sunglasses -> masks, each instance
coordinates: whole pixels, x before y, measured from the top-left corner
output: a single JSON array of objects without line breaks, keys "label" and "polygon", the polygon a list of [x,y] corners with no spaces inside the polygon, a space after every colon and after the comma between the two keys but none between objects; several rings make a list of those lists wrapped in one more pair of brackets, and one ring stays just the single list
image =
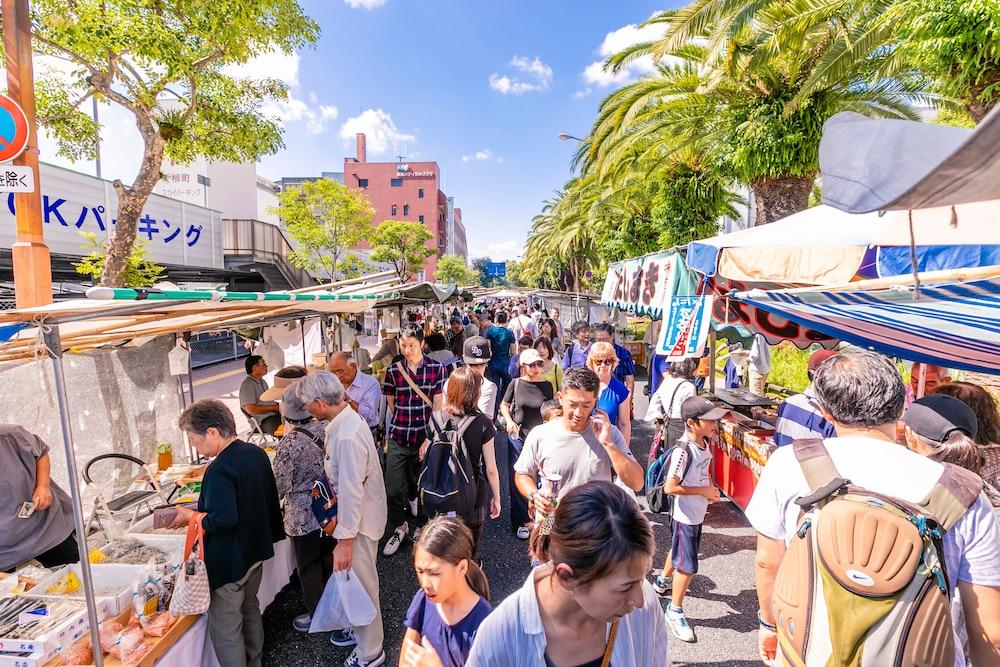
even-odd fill
[{"label": "sunglasses", "polygon": [[525,365],[531,368],[540,368],[544,366],[544,361],[538,361],[530,363]]},{"label": "sunglasses", "polygon": [[617,361],[613,359],[596,359],[592,362],[598,366],[613,366]]}]

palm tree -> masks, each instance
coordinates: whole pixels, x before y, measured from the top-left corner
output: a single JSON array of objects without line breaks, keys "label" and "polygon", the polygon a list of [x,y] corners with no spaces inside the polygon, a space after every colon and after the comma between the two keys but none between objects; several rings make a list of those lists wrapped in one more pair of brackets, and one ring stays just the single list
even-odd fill
[{"label": "palm tree", "polygon": [[710,57],[719,57],[726,49],[729,41],[773,15],[782,14],[781,20],[764,29],[780,41],[820,26],[828,26],[832,42],[791,104],[792,108],[833,81],[850,79],[852,73],[875,61],[877,75],[883,79],[907,75],[922,78],[928,89],[942,96],[935,103],[950,109],[952,101],[961,107],[978,123],[1000,100],[1000,51],[996,47],[1000,26],[1000,7],[994,2],[964,2],[960,0],[812,0],[794,3],[787,0],[694,0],[682,9],[650,19],[666,27],[663,39],[655,44],[654,56],[661,57],[707,34]]},{"label": "palm tree", "polygon": [[[636,58],[649,55],[658,58],[656,72],[607,96],[579,157],[585,171],[611,174],[625,155],[636,154],[636,160],[664,159],[683,150],[709,156],[710,161],[724,163],[737,181],[747,184],[753,192],[758,225],[777,220],[807,207],[817,171],[818,148],[823,122],[836,112],[850,110],[878,117],[916,119],[913,103],[925,99],[918,83],[908,79],[884,79],[876,76],[875,58],[840,80],[831,82],[802,99],[797,95],[834,43],[834,28],[824,24],[796,33],[777,30],[788,20],[787,3],[770,2],[774,6],[758,12],[754,21],[708,22],[697,36],[674,47],[678,21],[694,30],[685,10],[656,16],[648,22],[668,26],[663,39],[629,48],[611,57],[606,66],[617,71]],[[753,6],[759,3],[728,3]]]}]

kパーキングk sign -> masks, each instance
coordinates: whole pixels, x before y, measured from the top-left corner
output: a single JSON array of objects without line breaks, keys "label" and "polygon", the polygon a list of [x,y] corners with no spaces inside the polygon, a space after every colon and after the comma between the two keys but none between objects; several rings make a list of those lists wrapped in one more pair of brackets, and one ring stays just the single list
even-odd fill
[{"label": "k\u30d1\u30fc\u30ad\u30f3\u30b0k sign", "polygon": [[27,145],[29,136],[29,130],[26,115],[17,103],[5,95],[0,95],[0,162],[8,162],[21,154]]}]

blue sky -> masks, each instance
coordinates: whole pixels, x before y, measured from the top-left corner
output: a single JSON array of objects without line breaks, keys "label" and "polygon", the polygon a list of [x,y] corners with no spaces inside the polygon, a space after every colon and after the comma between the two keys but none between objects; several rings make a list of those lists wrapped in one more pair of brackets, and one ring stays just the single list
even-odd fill
[{"label": "blue sky", "polygon": [[[436,160],[445,170],[445,190],[463,210],[471,256],[491,255],[495,260],[519,256],[531,221],[545,199],[570,176],[569,161],[576,142],[557,140],[560,131],[582,136],[587,132],[601,99],[614,87],[647,71],[650,63],[639,63],[617,79],[600,71],[601,56],[640,39],[635,25],[672,3],[631,0],[627,2],[550,0],[485,2],[473,0],[306,0],[302,5],[319,23],[323,34],[315,47],[293,55],[265,54],[245,68],[246,72],[283,78],[290,86],[290,100],[271,110],[284,124],[286,150],[262,160],[258,172],[269,179],[341,170],[344,156],[353,155],[353,132],[368,132],[369,160],[391,160],[398,151],[412,160]],[[136,170],[141,152],[129,139],[128,120],[104,113],[104,176],[127,178]]]},{"label": "blue sky", "polygon": [[[665,5],[661,2],[619,2],[419,0],[355,1],[356,9],[344,1],[317,0],[304,5],[320,24],[323,33],[317,48],[300,53],[297,95],[316,94],[317,103],[337,106],[338,118],[318,137],[302,124],[286,123],[286,152],[262,161],[261,173],[274,178],[304,169],[339,170],[342,156],[352,154],[354,142],[346,143],[339,134],[385,124],[386,116],[366,110],[380,110],[389,116],[399,137],[374,143],[369,135],[369,151],[389,143],[382,156],[368,159],[391,159],[393,145],[410,159],[436,160],[445,170],[445,189],[462,209],[472,256],[491,254],[495,259],[519,256],[531,221],[545,199],[569,177],[569,161],[576,142],[556,139],[561,131],[581,136],[587,132],[601,98],[615,85],[606,74],[596,78],[593,63],[601,60],[599,50],[606,38],[623,45],[636,32],[626,27],[640,23]],[[591,66],[589,79],[583,74]]]}]

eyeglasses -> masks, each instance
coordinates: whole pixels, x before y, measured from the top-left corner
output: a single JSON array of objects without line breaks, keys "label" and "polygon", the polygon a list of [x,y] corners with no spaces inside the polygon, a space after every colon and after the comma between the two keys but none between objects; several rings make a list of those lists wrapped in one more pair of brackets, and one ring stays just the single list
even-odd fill
[{"label": "eyeglasses", "polygon": [[544,361],[538,361],[527,364],[526,365],[531,368],[540,368],[544,366]]},{"label": "eyeglasses", "polygon": [[593,363],[598,366],[612,366],[616,363],[616,359],[593,359]]}]

